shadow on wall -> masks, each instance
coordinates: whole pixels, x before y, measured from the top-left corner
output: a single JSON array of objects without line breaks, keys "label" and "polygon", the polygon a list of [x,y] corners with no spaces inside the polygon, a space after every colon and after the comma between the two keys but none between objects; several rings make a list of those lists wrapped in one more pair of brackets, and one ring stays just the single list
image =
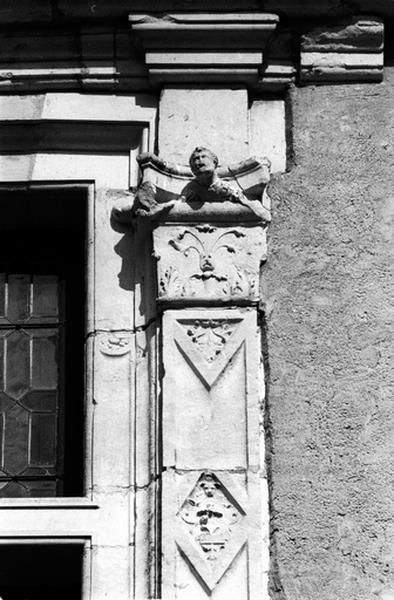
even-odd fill
[{"label": "shadow on wall", "polygon": [[132,198],[130,195],[127,206],[116,205],[111,212],[111,225],[115,232],[124,234],[114,247],[114,251],[121,259],[121,268],[118,274],[119,286],[126,291],[133,291],[136,303],[135,312],[148,320],[154,315],[156,298],[156,271],[154,262],[152,258],[153,249],[151,240],[150,223],[146,224],[140,221],[137,228],[133,228],[131,214]]}]

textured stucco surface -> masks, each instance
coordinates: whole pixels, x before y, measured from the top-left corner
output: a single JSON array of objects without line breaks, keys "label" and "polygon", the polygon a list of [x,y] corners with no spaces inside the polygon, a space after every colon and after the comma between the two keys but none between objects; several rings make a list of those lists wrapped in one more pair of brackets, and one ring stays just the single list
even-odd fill
[{"label": "textured stucco surface", "polygon": [[384,84],[298,88],[292,93],[294,165],[289,173],[278,177],[272,185],[273,219],[269,234],[269,259],[265,268],[267,339],[269,368],[268,381],[267,420],[271,434],[269,438],[273,542],[272,597],[276,600],[389,600],[394,598],[394,434],[394,275],[394,71],[387,68]]}]

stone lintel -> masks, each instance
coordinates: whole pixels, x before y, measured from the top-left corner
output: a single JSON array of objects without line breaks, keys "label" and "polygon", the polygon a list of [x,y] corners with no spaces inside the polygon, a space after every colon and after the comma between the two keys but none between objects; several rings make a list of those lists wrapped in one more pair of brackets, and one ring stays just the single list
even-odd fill
[{"label": "stone lintel", "polygon": [[256,13],[215,13],[173,13],[160,16],[149,14],[131,14],[129,18],[132,30],[146,52],[145,59],[152,84],[191,83],[235,83],[258,87],[259,74],[263,64],[263,52],[276,29],[279,19],[276,14]]},{"label": "stone lintel", "polygon": [[381,81],[383,77],[383,40],[384,28],[382,20],[372,17],[355,17],[334,26],[317,27],[304,34],[301,41],[301,55],[300,78],[301,83],[335,82],[372,81]]}]

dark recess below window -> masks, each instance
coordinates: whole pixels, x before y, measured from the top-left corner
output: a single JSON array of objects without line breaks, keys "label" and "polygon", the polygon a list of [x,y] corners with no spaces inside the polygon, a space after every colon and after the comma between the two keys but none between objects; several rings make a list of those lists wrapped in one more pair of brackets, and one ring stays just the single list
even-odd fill
[{"label": "dark recess below window", "polygon": [[82,564],[82,555],[83,549],[82,545],[72,544],[59,545],[55,544],[42,545],[38,544],[0,544],[0,599],[7,600],[81,600]]}]

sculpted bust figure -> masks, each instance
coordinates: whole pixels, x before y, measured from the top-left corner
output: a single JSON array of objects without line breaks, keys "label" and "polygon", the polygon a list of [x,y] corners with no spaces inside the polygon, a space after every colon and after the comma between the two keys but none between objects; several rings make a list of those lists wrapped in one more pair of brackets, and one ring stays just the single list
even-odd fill
[{"label": "sculpted bust figure", "polygon": [[260,218],[266,221],[270,220],[269,212],[264,208],[260,202],[250,200],[246,197],[241,188],[237,189],[227,181],[220,179],[217,173],[218,159],[215,153],[204,147],[196,147],[190,157],[189,162],[192,172],[196,176],[183,190],[182,197],[185,201],[190,202],[196,201],[205,202],[215,202],[228,201],[238,203],[248,208]]},{"label": "sculpted bust figure", "polygon": [[218,158],[214,152],[204,147],[196,147],[189,158],[189,163],[191,170],[195,177],[195,179],[201,186],[208,187],[213,183],[218,180],[217,170],[218,164]]},{"label": "sculpted bust figure", "polygon": [[[155,185],[149,181],[144,181],[137,191],[132,211],[134,215],[151,219],[163,213],[171,210],[174,206],[184,202],[199,207],[208,202],[212,203],[231,202],[240,204],[246,207],[262,220],[270,221],[269,211],[257,200],[249,200],[244,193],[237,181],[233,184],[219,177],[218,172],[218,158],[214,152],[204,146],[198,146],[193,151],[189,159],[189,164],[194,177],[184,188],[178,197],[165,202],[158,202]],[[157,157],[153,157],[155,161],[163,165],[164,169],[168,169],[168,163],[164,163]]]},{"label": "sculpted bust figure", "polygon": [[244,196],[241,190],[236,190],[227,182],[220,179],[217,173],[218,162],[218,158],[214,152],[204,147],[196,147],[189,158],[190,167],[195,178],[185,187],[182,194],[183,198],[187,201],[216,202],[226,200],[242,203]]}]

